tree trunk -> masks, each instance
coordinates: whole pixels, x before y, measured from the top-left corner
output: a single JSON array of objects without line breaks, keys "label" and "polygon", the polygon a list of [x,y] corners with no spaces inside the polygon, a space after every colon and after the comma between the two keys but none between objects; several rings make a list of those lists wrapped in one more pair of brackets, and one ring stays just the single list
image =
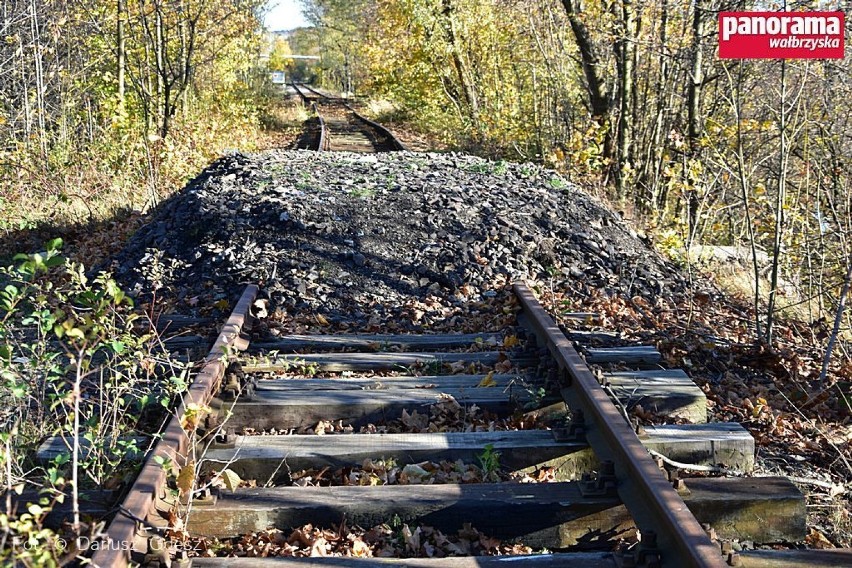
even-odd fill
[{"label": "tree trunk", "polygon": [[820,385],[824,385],[827,375],[832,354],[839,332],[845,309],[846,300],[849,294],[850,284],[852,284],[852,258],[847,259],[847,270],[838,301],[838,305],[836,310],[832,332],[829,338],[822,364],[821,372],[819,377]]},{"label": "tree trunk", "polygon": [[452,0],[442,0],[443,27],[451,49],[451,59],[468,108],[470,117],[476,127],[479,128],[479,101],[470,70],[462,54],[462,47],[459,43],[456,31],[456,26],[454,14],[455,10]]},{"label": "tree trunk", "polygon": [[165,100],[166,94],[165,73],[166,73],[164,61],[165,55],[165,44],[163,30],[162,6],[158,0],[154,4],[155,12],[155,38],[154,43],[155,65],[156,87],[156,102],[157,116],[160,122],[160,136],[164,137],[168,130],[168,124],[166,104]]},{"label": "tree trunk", "polygon": [[126,57],[126,41],[124,32],[125,0],[117,0],[116,44],[117,54],[117,70],[118,92],[119,108],[123,113],[125,102],[125,77],[126,65],[125,61]]},{"label": "tree trunk", "polygon": [[[688,122],[687,129],[688,155],[691,160],[697,159],[700,148],[699,139],[702,131],[701,92],[703,81],[703,58],[702,45],[703,23],[703,0],[695,0],[692,25],[691,69],[688,86],[687,101]],[[687,189],[688,229],[688,239],[690,243],[695,236],[698,223],[699,196],[698,191],[699,180],[690,164],[686,163],[687,168],[684,174]]]},{"label": "tree trunk", "polygon": [[603,123],[608,117],[610,106],[607,92],[600,68],[600,60],[592,40],[591,35],[582,18],[583,9],[581,0],[561,0],[565,10],[580,53],[582,70],[586,81],[591,113],[598,122]]},{"label": "tree trunk", "polygon": [[779,174],[776,204],[774,234],[771,264],[769,297],[767,309],[766,335],[768,343],[772,345],[774,326],[774,317],[777,295],[782,242],[786,223],[784,208],[786,200],[786,177],[788,156],[789,152],[786,133],[787,123],[786,60],[781,60],[781,93],[779,117],[780,142],[779,153]]},{"label": "tree trunk", "polygon": [[39,16],[35,0],[31,0],[30,4],[31,10],[31,31],[33,46],[33,57],[35,76],[35,90],[36,116],[38,127],[38,138],[40,151],[43,158],[47,158],[47,139],[45,93],[46,88],[43,67],[43,50],[41,40],[41,36]]},{"label": "tree trunk", "polygon": [[621,33],[616,44],[616,54],[618,62],[619,72],[618,82],[619,86],[619,116],[617,133],[618,151],[618,166],[616,170],[616,191],[618,199],[624,199],[630,181],[633,158],[632,152],[635,79],[636,17],[632,0],[621,0]]},{"label": "tree trunk", "polygon": [[668,0],[663,0],[661,8],[660,35],[660,43],[658,59],[659,74],[655,83],[655,89],[657,97],[656,113],[651,140],[651,146],[648,153],[650,164],[646,164],[646,169],[652,169],[647,175],[646,184],[652,188],[648,193],[648,205],[650,210],[656,212],[656,218],[660,220],[664,207],[664,194],[662,190],[661,177],[663,169],[662,159],[663,153],[663,126],[665,107],[665,97],[663,92],[666,78],[668,74],[667,37],[668,15]]}]

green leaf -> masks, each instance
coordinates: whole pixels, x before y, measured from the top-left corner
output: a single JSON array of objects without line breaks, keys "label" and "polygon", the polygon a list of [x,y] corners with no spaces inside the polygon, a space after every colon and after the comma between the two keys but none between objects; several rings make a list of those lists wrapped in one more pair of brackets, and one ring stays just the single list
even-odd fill
[{"label": "green leaf", "polygon": [[66,333],[69,338],[75,338],[84,339],[85,335],[83,331],[79,328],[75,327],[71,327]]},{"label": "green leaf", "polygon": [[21,399],[27,396],[27,385],[23,383],[17,383],[11,387],[11,394],[16,398]]},{"label": "green leaf", "polygon": [[60,255],[52,256],[47,258],[44,263],[46,267],[53,267],[60,266],[65,263],[65,258]]},{"label": "green leaf", "polygon": [[46,242],[46,249],[49,251],[54,251],[58,250],[62,247],[63,243],[62,238],[55,238]]}]

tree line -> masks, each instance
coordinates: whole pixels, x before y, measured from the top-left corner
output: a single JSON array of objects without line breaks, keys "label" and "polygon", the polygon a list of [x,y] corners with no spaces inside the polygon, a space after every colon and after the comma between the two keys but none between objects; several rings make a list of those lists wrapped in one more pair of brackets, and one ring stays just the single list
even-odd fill
[{"label": "tree line", "polygon": [[262,30],[259,16],[263,0],[175,0],[5,0],[0,9],[0,203],[0,229],[9,231],[49,219],[52,210],[85,217],[104,215],[119,207],[143,207],[155,202],[165,187],[179,183],[236,132],[248,131],[257,118],[258,105],[253,90],[257,85],[256,65]]},{"label": "tree line", "polygon": [[[688,260],[699,244],[743,247],[754,272],[755,337],[771,345],[782,294],[795,292],[796,302],[810,317],[819,341],[850,328],[844,305],[852,276],[852,249],[850,245],[850,115],[843,109],[852,92],[847,60],[722,60],[717,57],[719,11],[766,9],[765,3],[736,0],[609,0],[601,2],[575,0],[305,0],[305,8],[316,29],[325,64],[319,71],[326,84],[388,99],[406,117],[451,146],[519,160],[536,159],[566,170],[586,187],[596,187],[626,212],[652,228],[661,244],[677,250]],[[786,9],[845,10],[844,2],[786,2]]]}]

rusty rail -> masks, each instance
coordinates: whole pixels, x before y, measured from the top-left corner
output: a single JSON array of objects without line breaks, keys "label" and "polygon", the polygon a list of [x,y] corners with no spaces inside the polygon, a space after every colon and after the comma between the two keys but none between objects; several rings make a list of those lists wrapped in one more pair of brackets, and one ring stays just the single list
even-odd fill
[{"label": "rusty rail", "polygon": [[101,568],[124,568],[130,565],[132,552],[144,554],[148,552],[147,536],[144,531],[146,519],[153,509],[157,498],[163,497],[166,489],[166,471],[154,458],[159,457],[181,466],[185,465],[190,440],[180,421],[192,404],[202,406],[210,402],[224,374],[226,366],[223,357],[229,349],[245,349],[248,343],[239,336],[249,317],[249,311],[258,292],[257,285],[248,285],[217,338],[201,369],[190,386],[175,414],[171,416],[161,438],[148,456],[136,480],[131,487],[117,515],[108,526],[106,532],[106,542],[101,543],[92,558],[92,564]]},{"label": "rusty rail", "polygon": [[363,116],[356,111],[346,102],[345,107],[359,120],[363,122],[378,132],[382,136],[386,138],[393,151],[406,151],[407,149],[396,137],[391,131],[382,125]]},{"label": "rusty rail", "polygon": [[[321,99],[336,100],[323,93],[304,83],[300,83],[301,87],[306,90],[309,91]],[[342,99],[336,99],[339,100],[344,100]]]},{"label": "rusty rail", "polygon": [[514,288],[536,337],[545,344],[557,363],[564,387],[561,393],[569,409],[583,411],[586,437],[600,459],[612,461],[617,482],[616,490],[648,543],[647,535],[653,531],[659,546],[662,567],[678,568],[693,567],[725,567],[719,547],[713,543],[641,443],[633,429],[613,405],[586,364],[554,321],[538,302],[529,287],[524,282],[515,282]]},{"label": "rusty rail", "polygon": [[[391,151],[407,151],[406,146],[401,142],[397,138],[388,128],[358,113],[347,101],[347,99],[331,97],[305,84],[298,86],[294,82],[293,86],[306,104],[310,101],[312,109],[318,117],[320,126],[320,140],[318,146],[318,151],[324,151],[328,150],[330,143],[328,136],[328,131],[323,118],[319,112],[317,101],[326,101],[336,103],[342,103],[345,108],[359,121],[365,124],[376,132],[380,137],[384,138]],[[317,96],[317,100],[312,100],[305,94],[305,90],[309,91]]]},{"label": "rusty rail", "polygon": [[300,87],[295,82],[291,84],[296,92],[300,97],[302,99],[303,105],[307,106],[310,101],[310,99]]},{"label": "rusty rail", "polygon": [[319,112],[316,102],[312,102],[311,106],[318,119],[319,131],[319,136],[316,151],[328,151],[330,144],[330,140],[328,134],[328,129],[325,121]]}]

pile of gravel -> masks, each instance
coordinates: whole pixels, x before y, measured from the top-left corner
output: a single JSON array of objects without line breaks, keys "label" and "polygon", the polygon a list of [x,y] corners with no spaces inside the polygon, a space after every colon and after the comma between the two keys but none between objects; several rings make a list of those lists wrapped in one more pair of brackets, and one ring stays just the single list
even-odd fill
[{"label": "pile of gravel", "polygon": [[320,153],[304,151],[273,151],[250,155],[236,154],[219,159],[158,210],[149,223],[137,232],[111,266],[124,286],[136,295],[149,295],[156,285],[160,295],[171,295],[189,312],[212,301],[237,298],[246,283],[263,283],[274,302],[283,308],[361,317],[378,304],[396,304],[430,295],[462,301],[474,300],[516,278],[538,279],[560,287],[592,286],[620,294],[640,295],[650,299],[679,293],[685,284],[675,267],[665,262],[614,214],[555,173],[536,165],[493,162],[467,155],[401,152],[380,154]]}]

